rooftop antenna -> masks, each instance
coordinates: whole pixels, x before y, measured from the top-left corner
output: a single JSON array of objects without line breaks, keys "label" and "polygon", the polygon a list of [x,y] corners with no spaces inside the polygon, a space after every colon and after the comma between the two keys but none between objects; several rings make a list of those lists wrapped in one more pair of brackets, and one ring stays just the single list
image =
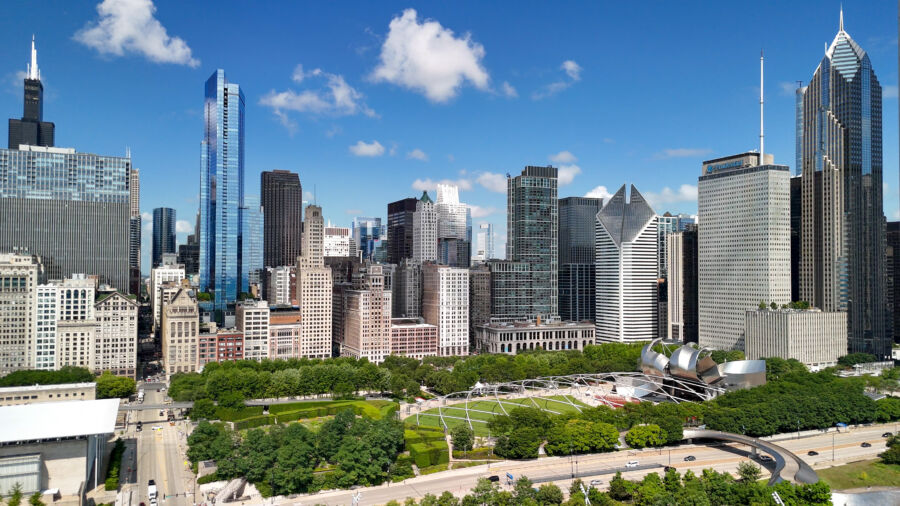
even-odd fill
[{"label": "rooftop antenna", "polygon": [[760,157],[759,162],[760,166],[765,164],[764,155],[764,101],[763,88],[764,82],[763,75],[764,63],[764,55],[761,49],[760,64],[760,123],[759,146]]},{"label": "rooftop antenna", "polygon": [[33,34],[32,38],[31,53],[31,61],[28,66],[27,73],[27,78],[31,80],[40,80],[40,72],[37,63],[37,57],[35,45],[35,37]]},{"label": "rooftop antenna", "polygon": [[841,2],[840,8],[839,27],[839,31],[841,32],[845,31],[844,30],[843,14],[842,3]]}]

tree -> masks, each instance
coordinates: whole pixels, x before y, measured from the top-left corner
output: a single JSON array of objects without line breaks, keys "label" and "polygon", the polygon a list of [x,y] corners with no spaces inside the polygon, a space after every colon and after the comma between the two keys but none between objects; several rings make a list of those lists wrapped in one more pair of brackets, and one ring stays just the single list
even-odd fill
[{"label": "tree", "polygon": [[758,307],[758,309],[762,310],[766,309],[766,304],[764,301],[760,301]]},{"label": "tree", "polygon": [[632,498],[632,490],[631,483],[622,478],[621,472],[617,472],[610,481],[609,492],[608,492],[611,498],[619,501],[626,501]]},{"label": "tree", "polygon": [[98,399],[115,398],[125,398],[134,394],[136,390],[136,383],[134,379],[122,376],[114,376],[110,371],[106,371],[96,378],[96,395]]},{"label": "tree", "polygon": [[662,481],[657,473],[651,473],[644,476],[643,480],[638,485],[633,493],[635,504],[644,505],[652,505],[660,497],[667,494]]},{"label": "tree", "polygon": [[462,424],[451,429],[450,434],[452,443],[454,450],[463,451],[467,451],[472,449],[474,440],[474,431],[466,425]]},{"label": "tree", "polygon": [[242,393],[234,390],[229,390],[219,396],[219,406],[226,408],[237,409],[244,407],[244,397]]},{"label": "tree", "polygon": [[750,483],[751,482],[756,482],[760,479],[761,473],[761,469],[756,465],[748,461],[741,461],[738,466],[738,474],[742,482]]},{"label": "tree", "polygon": [[773,301],[772,303],[771,301],[770,308],[773,310],[777,310],[778,308],[778,304]]},{"label": "tree", "polygon": [[208,420],[216,418],[216,406],[212,400],[206,399],[200,399],[195,401],[190,411],[190,418],[193,420]]},{"label": "tree", "polygon": [[659,446],[663,446],[666,442],[667,437],[664,431],[657,425],[651,423],[646,425],[636,425],[629,430],[625,437],[625,442],[633,448],[641,448]]},{"label": "tree", "polygon": [[8,494],[7,506],[20,506],[22,501],[23,496],[23,492],[22,487],[20,483],[16,482],[10,490]]},{"label": "tree", "polygon": [[535,498],[540,505],[560,505],[563,501],[563,493],[559,487],[552,483],[551,483],[541,485],[535,494]]},{"label": "tree", "polygon": [[536,497],[536,493],[533,488],[533,482],[525,476],[521,476],[515,483],[514,490],[514,496],[516,503],[521,504],[530,499],[535,501]]},{"label": "tree", "polygon": [[875,362],[876,358],[874,355],[866,353],[852,353],[838,358],[837,362],[839,366],[846,367],[851,367],[858,364],[864,363]]},{"label": "tree", "polygon": [[40,492],[36,492],[29,497],[29,502],[30,506],[45,506],[45,504],[42,500],[42,496]]},{"label": "tree", "polygon": [[887,450],[879,455],[883,462],[887,464],[900,464],[900,434],[889,437],[887,444]]}]

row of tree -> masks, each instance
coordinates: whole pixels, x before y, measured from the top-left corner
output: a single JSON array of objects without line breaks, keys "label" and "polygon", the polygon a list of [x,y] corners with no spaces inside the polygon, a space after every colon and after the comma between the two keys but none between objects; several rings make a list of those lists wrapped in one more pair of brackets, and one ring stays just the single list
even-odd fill
[{"label": "row of tree", "polygon": [[97,389],[96,394],[98,399],[113,398],[125,398],[135,394],[136,384],[134,379],[122,376],[115,376],[108,371],[104,372],[99,376],[95,376],[89,369],[81,367],[67,366],[56,370],[23,370],[15,371],[0,378],[0,387],[7,387],[41,385],[53,385],[71,383],[81,383],[96,382]]}]

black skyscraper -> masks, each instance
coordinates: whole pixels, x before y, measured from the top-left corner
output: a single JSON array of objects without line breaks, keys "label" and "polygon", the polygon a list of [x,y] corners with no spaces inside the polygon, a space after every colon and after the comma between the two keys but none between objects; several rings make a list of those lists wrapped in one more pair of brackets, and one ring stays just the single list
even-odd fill
[{"label": "black skyscraper", "polygon": [[43,122],[43,88],[37,63],[36,51],[33,38],[31,53],[31,60],[24,83],[24,104],[23,117],[19,119],[9,119],[8,149],[18,149],[19,145],[54,146],[54,122]]},{"label": "black skyscraper", "polygon": [[388,216],[387,220],[388,232],[388,263],[399,264],[403,258],[413,258],[413,217],[418,199],[414,198],[407,198],[402,200],[390,203],[387,208]]},{"label": "black skyscraper", "polygon": [[562,320],[582,321],[595,319],[595,226],[596,216],[602,207],[602,198],[568,197],[559,200],[559,313]]},{"label": "black skyscraper", "polygon": [[265,267],[276,267],[296,264],[297,258],[301,253],[301,241],[303,202],[303,194],[302,187],[298,174],[283,170],[261,172],[261,184],[263,215],[263,258]]},{"label": "black skyscraper", "polygon": [[886,276],[888,312],[890,320],[887,325],[895,342],[900,341],[900,311],[897,310],[900,305],[900,263],[900,222],[887,222],[886,241]]},{"label": "black skyscraper", "polygon": [[162,255],[166,253],[176,253],[176,239],[175,235],[176,219],[176,214],[174,209],[168,208],[155,208],[153,211],[152,256],[151,261],[154,268],[162,264]]},{"label": "black skyscraper", "polygon": [[683,307],[684,341],[697,343],[699,335],[698,268],[698,226],[694,224],[688,224],[683,233],[682,255],[683,263]]},{"label": "black skyscraper", "polygon": [[800,266],[801,244],[802,196],[801,190],[802,176],[793,176],[790,181],[790,207],[791,253],[791,301],[800,301]]}]

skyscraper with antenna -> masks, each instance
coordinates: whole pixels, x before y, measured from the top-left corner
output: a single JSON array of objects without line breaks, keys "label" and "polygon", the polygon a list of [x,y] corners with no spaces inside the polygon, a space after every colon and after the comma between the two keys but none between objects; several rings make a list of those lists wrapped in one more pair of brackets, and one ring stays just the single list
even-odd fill
[{"label": "skyscraper with antenna", "polygon": [[8,149],[19,149],[19,145],[46,146],[54,146],[55,125],[51,122],[43,122],[43,87],[40,76],[40,72],[37,62],[37,53],[33,36],[31,46],[31,56],[24,81],[24,99],[23,116],[19,119],[9,118]]}]

